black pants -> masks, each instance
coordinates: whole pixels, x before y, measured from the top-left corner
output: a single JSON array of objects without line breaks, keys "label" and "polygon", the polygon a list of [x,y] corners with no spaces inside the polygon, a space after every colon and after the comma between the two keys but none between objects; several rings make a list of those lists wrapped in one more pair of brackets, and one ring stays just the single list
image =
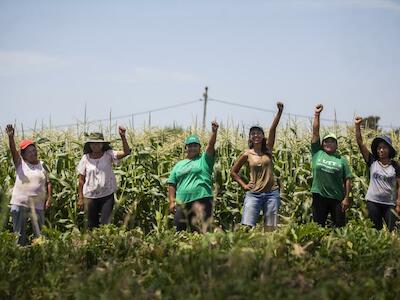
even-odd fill
[{"label": "black pants", "polygon": [[88,228],[91,229],[95,227],[99,227],[99,224],[109,224],[111,220],[111,214],[113,209],[114,203],[114,194],[100,198],[91,199],[87,199],[87,204],[88,224]]},{"label": "black pants", "polygon": [[333,223],[335,227],[344,227],[346,222],[345,215],[346,214],[342,211],[341,200],[326,198],[317,193],[313,193],[313,200],[312,205],[313,217],[313,221],[324,227],[329,213]]},{"label": "black pants", "polygon": [[176,210],[174,217],[174,225],[177,231],[187,230],[188,225],[192,232],[193,231],[203,232],[207,231],[209,224],[211,220],[212,212],[212,198],[205,198],[197,200],[181,205],[177,205]]},{"label": "black pants", "polygon": [[395,227],[396,217],[394,213],[391,211],[395,209],[395,206],[378,203],[376,203],[371,201],[367,201],[368,216],[370,219],[374,224],[374,228],[378,229],[379,230],[383,228],[383,220],[384,220],[389,230],[392,231]]}]

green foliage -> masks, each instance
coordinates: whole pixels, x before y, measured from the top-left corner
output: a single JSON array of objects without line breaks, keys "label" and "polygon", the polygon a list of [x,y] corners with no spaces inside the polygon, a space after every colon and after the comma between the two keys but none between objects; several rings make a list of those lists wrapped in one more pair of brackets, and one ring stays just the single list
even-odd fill
[{"label": "green foliage", "polygon": [[[128,133],[128,141],[132,148],[132,154],[123,160],[120,165],[114,168],[117,178],[119,188],[116,194],[116,202],[113,221],[115,225],[123,225],[127,228],[141,228],[145,233],[172,227],[172,219],[168,212],[168,205],[166,181],[170,171],[175,163],[184,157],[183,139],[191,132],[176,127],[146,131],[139,134],[132,131]],[[77,194],[77,178],[76,167],[82,155],[84,137],[75,135],[67,131],[50,131],[35,134],[31,137],[37,142],[40,157],[50,169],[50,177],[53,184],[53,205],[46,214],[47,226],[63,231],[75,228],[85,229],[85,219],[83,213],[76,210]],[[274,150],[275,173],[281,186],[282,204],[280,210],[282,223],[294,221],[298,223],[306,223],[310,221],[311,209],[311,195],[309,191],[312,182],[310,144],[310,134],[301,130],[297,125],[288,123],[278,134]],[[234,161],[247,146],[247,138],[237,129],[220,128],[217,144],[217,157],[214,169],[214,225],[231,231],[240,221],[244,195],[244,190],[230,177],[230,169]],[[339,136],[339,150],[348,159],[354,174],[352,195],[353,203],[348,215],[350,219],[361,220],[365,218],[365,205],[363,199],[368,186],[367,169],[355,142],[353,128],[343,128],[335,129]],[[11,158],[6,139],[1,142],[0,179],[4,199],[3,204],[10,198],[10,193],[15,177],[15,171],[11,162]],[[365,130],[365,139],[368,144],[377,133]],[[394,148],[400,148],[399,137],[393,134]],[[115,150],[121,148],[120,140],[114,140],[112,144]],[[248,170],[245,166],[240,172],[243,177],[248,179]],[[11,224],[6,215],[6,210],[4,206],[2,218],[8,220],[7,225],[9,229]],[[207,134],[200,133],[203,142],[207,140]]]},{"label": "green foliage", "polygon": [[[0,146],[0,223],[6,230],[0,230],[0,299],[217,299],[384,299],[395,299],[400,293],[400,243],[398,234],[374,230],[366,219],[364,196],[368,186],[367,169],[356,144],[352,127],[335,129],[339,137],[339,150],[348,160],[353,172],[352,206],[347,214],[350,221],[346,227],[338,229],[322,228],[311,222],[311,172],[310,133],[301,131],[295,124],[288,124],[278,133],[274,151],[275,173],[279,180],[282,200],[280,211],[281,227],[273,233],[263,233],[258,227],[251,230],[238,227],[242,209],[244,192],[230,176],[230,169],[234,161],[246,147],[246,138],[236,129],[220,129],[217,145],[217,157],[214,170],[214,232],[201,235],[194,233],[175,233],[172,227],[172,219],[168,212],[166,180],[174,164],[184,157],[183,139],[190,132],[177,128],[147,131],[140,134],[129,132],[128,140],[133,152],[114,168],[119,186],[116,196],[113,224],[87,233],[84,214],[76,210],[77,190],[76,166],[82,156],[83,136],[77,137],[69,132],[45,132],[31,136],[37,143],[40,157],[49,167],[54,190],[52,207],[46,214],[46,239],[34,240],[30,246],[20,247],[16,245],[7,208],[15,174],[6,140]],[[376,133],[365,130],[364,139],[368,145]],[[399,135],[391,134],[396,149],[400,149]],[[248,178],[248,170],[245,166],[240,173],[244,178]],[[113,141],[114,150],[121,148],[120,140]],[[200,133],[202,142],[207,140],[207,134]]]},{"label": "green foliage", "polygon": [[313,223],[300,225],[290,224],[271,233],[264,233],[259,230],[209,233],[201,235],[194,233],[177,233],[169,230],[145,235],[141,230],[126,230],[122,227],[104,226],[88,234],[74,230],[64,233],[54,230],[45,231],[48,238],[39,240],[27,247],[16,246],[14,235],[7,232],[0,233],[0,298],[5,299],[100,299],[265,299],[265,294],[271,299],[395,299],[400,292],[400,243],[399,236],[385,231],[378,232],[362,222],[352,222],[342,229],[322,228]]}]

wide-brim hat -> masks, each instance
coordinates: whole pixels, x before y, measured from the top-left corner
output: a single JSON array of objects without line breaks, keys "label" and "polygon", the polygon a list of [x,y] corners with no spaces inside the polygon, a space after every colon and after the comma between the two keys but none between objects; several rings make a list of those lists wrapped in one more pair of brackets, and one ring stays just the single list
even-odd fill
[{"label": "wide-brim hat", "polygon": [[104,139],[104,135],[102,133],[94,132],[96,133],[91,133],[88,135],[84,145],[84,153],[90,153],[91,151],[90,147],[90,143],[102,143],[104,144],[103,149],[103,151],[106,151],[111,149],[110,142]]},{"label": "wide-brim hat", "polygon": [[377,148],[380,142],[387,144],[390,150],[389,153],[389,158],[393,159],[396,155],[397,153],[393,146],[392,147],[392,142],[390,138],[390,137],[383,135],[382,136],[376,137],[372,142],[371,147],[371,151],[374,157],[376,158],[378,157],[377,152]]},{"label": "wide-brim hat", "polygon": [[188,136],[185,140],[185,145],[187,145],[195,143],[200,145],[200,140],[198,136],[196,135],[192,135]]}]

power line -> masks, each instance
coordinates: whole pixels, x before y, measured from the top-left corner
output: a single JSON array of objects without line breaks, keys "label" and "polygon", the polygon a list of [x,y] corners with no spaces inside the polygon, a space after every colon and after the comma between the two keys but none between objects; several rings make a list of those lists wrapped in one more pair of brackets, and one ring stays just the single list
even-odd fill
[{"label": "power line", "polygon": [[[208,101],[212,101],[215,102],[229,105],[244,108],[260,111],[274,113],[276,112],[276,110],[268,109],[247,105],[241,104],[234,102],[223,100],[211,98],[209,98]],[[352,124],[352,122],[341,120],[325,118],[320,118],[321,121],[332,122],[340,123],[345,125]],[[307,119],[312,119],[312,117],[307,115],[298,114],[283,112],[282,114],[295,117]],[[397,128],[397,127],[389,125],[379,125],[379,127],[384,128],[392,128],[390,129]]]},{"label": "power line", "polygon": [[[109,118],[98,119],[89,121],[88,120],[87,124],[91,124],[95,123],[108,121],[113,120],[124,119],[133,117],[150,113],[162,111],[170,109],[184,106],[202,101],[202,99],[196,99],[198,100],[189,101],[177,104],[162,107],[150,110],[148,110],[140,112],[117,116]],[[76,126],[78,124],[76,123],[70,123],[68,124],[64,124],[53,126],[51,127],[56,129],[61,128]],[[82,123],[84,122],[79,122]]]},{"label": "power line", "polygon": [[[91,124],[95,123],[121,119],[132,118],[136,116],[148,114],[180,107],[189,105],[200,102],[205,101],[204,99],[201,98],[194,100],[176,104],[153,109],[134,113],[107,118],[92,120],[85,123],[87,124]],[[212,98],[208,98],[208,101],[219,103],[232,106],[254,110],[271,113],[275,113],[277,110],[263,108],[239,103],[230,101]],[[56,125],[50,127],[55,129],[72,127],[84,122],[77,120],[77,123],[73,123]],[[290,117],[294,117],[306,119],[310,120],[313,117],[306,115],[283,112],[283,114]],[[338,120],[326,118],[321,118],[322,121],[339,123],[347,125],[353,123],[343,120]],[[384,128],[389,128],[393,129],[398,127],[387,125],[379,125],[379,127]],[[33,131],[32,129],[27,131]]]},{"label": "power line", "polygon": [[[267,112],[274,113],[277,111],[275,110],[262,108],[248,105],[245,105],[237,103],[224,100],[222,100],[210,98],[209,100],[212,101],[229,105],[256,110],[261,111]],[[302,118],[310,119],[311,117],[307,115],[296,114],[283,112],[282,114],[286,115],[291,116]],[[337,120],[324,118],[320,118],[320,120],[324,121],[335,122],[339,123],[348,124],[348,122],[343,120]]]}]

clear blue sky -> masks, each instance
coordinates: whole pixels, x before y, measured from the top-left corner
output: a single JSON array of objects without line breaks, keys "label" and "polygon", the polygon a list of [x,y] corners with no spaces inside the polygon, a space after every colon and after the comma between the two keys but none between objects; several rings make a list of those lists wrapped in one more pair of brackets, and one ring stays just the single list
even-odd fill
[{"label": "clear blue sky", "polygon": [[[274,110],[276,100],[283,100],[286,112],[312,116],[314,104],[320,102],[325,105],[324,118],[333,118],[335,109],[338,119],[351,121],[355,113],[362,115],[380,115],[382,124],[400,126],[400,0],[239,1],[30,1],[0,0],[0,127],[15,120],[29,128],[36,122],[48,122],[50,116],[54,124],[73,123],[82,118],[86,102],[89,119],[107,118],[111,107],[113,117],[199,99],[205,85],[209,85],[209,97]],[[208,118],[248,125],[255,123],[269,125],[272,114],[209,102]],[[162,126],[176,122],[184,126],[201,119],[203,105],[199,103],[152,114],[152,124]],[[148,116],[137,116],[134,121],[137,127],[142,126]]]}]

